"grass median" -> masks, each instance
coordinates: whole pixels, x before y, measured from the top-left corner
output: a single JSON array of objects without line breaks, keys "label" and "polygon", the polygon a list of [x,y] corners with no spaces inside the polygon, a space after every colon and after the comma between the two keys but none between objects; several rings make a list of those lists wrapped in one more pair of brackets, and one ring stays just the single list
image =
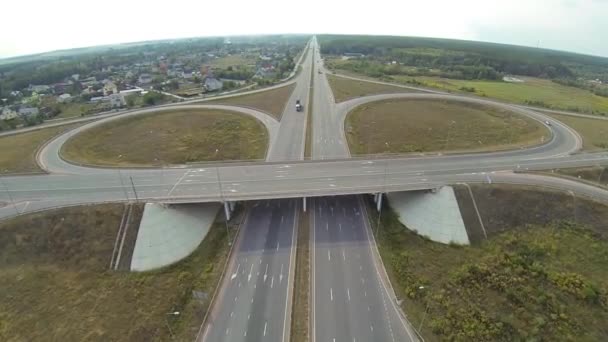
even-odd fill
[{"label": "grass median", "polygon": [[61,150],[62,157],[73,162],[92,165],[111,166],[157,166],[195,162],[231,160],[264,159],[268,144],[268,132],[262,123],[251,117],[234,112],[204,109],[194,110],[175,110],[114,120],[84,131],[68,140]]},{"label": "grass median", "polygon": [[350,150],[353,155],[387,153],[436,152],[451,151],[489,151],[510,149],[536,145],[549,139],[550,133],[541,123],[510,111],[478,104],[458,101],[412,100],[397,99],[369,103],[356,108],[347,115],[345,126]]},{"label": "grass median", "polygon": [[[59,209],[23,216],[0,223],[0,285],[4,298],[0,303],[0,341],[35,340],[72,341],[110,341],[114,340],[143,341],[171,340],[171,333],[178,340],[193,340],[208,308],[212,293],[218,281],[229,250],[226,230],[223,224],[215,222],[199,247],[183,261],[156,271],[141,273],[117,272],[108,271],[115,238],[124,207],[121,203]],[[181,312],[177,317],[166,314],[175,311]]]},{"label": "grass median", "polygon": [[206,102],[204,103],[210,103],[232,105],[250,107],[267,113],[280,120],[288,100],[295,87],[295,83],[294,83],[281,87],[256,93],[219,99]]},{"label": "grass median", "polygon": [[36,161],[36,154],[38,150],[45,142],[61,133],[69,130],[82,124],[68,124],[59,126],[47,128],[43,128],[29,132],[0,137],[0,173],[4,174],[11,173],[31,173],[42,172]]},{"label": "grass median", "polygon": [[[467,341],[553,340],[578,340],[599,341],[608,338],[605,323],[608,319],[608,271],[605,267],[608,232],[602,220],[606,218],[606,206],[578,198],[575,204],[568,193],[547,193],[536,188],[501,186],[483,187],[474,185],[473,190],[487,229],[489,238],[471,246],[446,245],[433,242],[405,228],[390,209],[384,210],[377,239],[381,255],[397,294],[412,326],[421,332],[426,341],[458,340]],[[595,213],[595,218],[584,217],[583,213]]]},{"label": "grass median", "polygon": [[306,342],[310,340],[309,336],[310,290],[311,283],[310,280],[310,220],[310,216],[308,212],[300,213],[299,217],[297,241],[294,295],[291,323],[291,342]]},{"label": "grass median", "polygon": [[383,84],[349,79],[327,74],[327,78],[335,98],[336,104],[353,98],[369,95],[391,93],[406,93],[417,92],[411,89]]}]

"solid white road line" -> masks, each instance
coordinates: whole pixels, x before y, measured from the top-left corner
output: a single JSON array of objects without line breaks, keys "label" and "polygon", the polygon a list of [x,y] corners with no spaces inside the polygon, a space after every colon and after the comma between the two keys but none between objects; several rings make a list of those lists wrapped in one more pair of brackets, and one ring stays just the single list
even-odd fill
[{"label": "solid white road line", "polygon": [[236,277],[238,273],[240,267],[240,263],[239,263],[235,272],[232,274],[231,279],[232,280],[234,280]]},{"label": "solid white road line", "polygon": [[168,196],[172,195],[171,194],[175,189],[188,174],[191,171],[186,171],[182,176],[174,185],[168,193]]}]

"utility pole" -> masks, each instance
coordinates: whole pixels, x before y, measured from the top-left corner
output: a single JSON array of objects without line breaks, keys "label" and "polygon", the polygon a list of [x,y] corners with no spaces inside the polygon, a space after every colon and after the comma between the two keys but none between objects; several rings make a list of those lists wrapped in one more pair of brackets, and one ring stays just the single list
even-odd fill
[{"label": "utility pole", "polygon": [[[224,197],[222,188],[220,175],[219,172],[219,167],[216,166],[215,171],[216,169],[216,174],[218,185],[219,192],[221,201],[224,206],[227,204]],[[225,225],[226,231],[228,238],[228,242],[229,246],[231,244],[228,223],[228,215],[225,214]]]},{"label": "utility pole", "polygon": [[139,202],[139,200],[136,189],[134,185],[134,182],[132,176],[129,176],[133,191],[134,191],[134,194],[136,202]]},{"label": "utility pole", "polygon": [[386,185],[387,180],[388,166],[388,160],[386,160],[385,164],[383,182],[383,187],[382,185],[383,192],[382,191],[380,192],[377,200],[379,205],[379,210],[376,228],[376,236],[378,237],[381,221],[382,205],[382,201],[383,193],[385,193],[386,193],[387,189],[387,183]]},{"label": "utility pole", "polygon": [[122,178],[122,175],[120,169],[118,171],[119,176],[123,191],[125,195],[125,197],[128,203],[130,201],[126,187]]}]

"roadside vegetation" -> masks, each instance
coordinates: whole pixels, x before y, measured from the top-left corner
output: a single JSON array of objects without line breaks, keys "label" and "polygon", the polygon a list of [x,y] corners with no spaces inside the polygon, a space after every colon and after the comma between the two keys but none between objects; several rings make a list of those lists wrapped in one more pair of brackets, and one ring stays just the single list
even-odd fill
[{"label": "roadside vegetation", "polygon": [[327,74],[327,78],[332,90],[336,103],[340,103],[349,99],[368,95],[388,93],[394,93],[417,92],[411,89],[375,83],[370,82],[358,81],[339,77]]},{"label": "roadside vegetation", "polygon": [[245,95],[214,100],[206,102],[205,103],[233,105],[239,106],[250,107],[267,113],[280,120],[288,100],[295,87],[295,83],[266,91]]},{"label": "roadside vegetation", "polygon": [[[108,270],[117,230],[121,220],[124,206],[120,204],[73,207],[26,215],[0,223],[0,285],[4,298],[0,303],[0,341],[35,340],[74,341],[103,341],[118,340],[141,341],[165,341],[174,338],[178,340],[194,340],[210,301],[213,290],[218,282],[229,250],[226,230],[223,224],[215,223],[199,247],[185,260],[157,271],[141,273],[113,272]],[[179,310],[180,315],[166,315]]]},{"label": "roadside vegetation", "polygon": [[329,57],[328,66],[332,69],[394,82],[491,97],[507,101],[544,107],[602,115],[608,114],[608,59],[571,53],[507,45],[455,40],[407,37],[368,36],[339,36],[326,35],[318,37],[324,54]]},{"label": "roadside vegetation", "polygon": [[36,161],[36,154],[39,148],[47,141],[61,133],[81,125],[81,123],[45,128],[33,131],[0,137],[0,174],[13,173],[31,173],[42,172]]},{"label": "roadside vegetation", "polygon": [[294,293],[291,322],[291,342],[306,342],[310,340],[309,334],[310,306],[310,288],[311,284],[310,275],[310,231],[311,229],[309,212],[299,214],[298,230],[296,252],[296,263]]},{"label": "roadside vegetation", "polygon": [[[405,228],[390,209],[383,211],[377,238],[381,255],[402,306],[414,328],[421,332],[426,341],[471,341],[564,340],[599,341],[608,339],[605,323],[608,319],[608,271],[606,267],[608,242],[607,211],[605,205],[580,199],[574,204],[569,194],[553,192],[547,193],[533,188],[502,186],[472,186],[488,231],[488,240],[481,240],[470,246],[446,245],[433,242]],[[597,214],[591,218],[582,217],[582,213]],[[463,205],[460,193],[458,202]]]},{"label": "roadside vegetation", "polygon": [[446,151],[486,151],[508,149],[539,144],[549,138],[549,133],[543,125],[533,120],[512,112],[493,107],[470,103],[453,101],[408,100],[397,99],[369,103],[356,108],[347,115],[345,126],[350,151],[354,155],[385,153],[433,152]]},{"label": "roadside vegetation", "polygon": [[539,173],[554,176],[572,178],[572,179],[603,187],[608,187],[608,171],[606,166],[597,165],[597,166],[571,168],[554,169],[543,171],[536,171],[533,173]]},{"label": "roadside vegetation", "polygon": [[562,115],[554,113],[547,113],[551,116],[560,121],[561,121],[575,130],[580,134],[583,140],[583,151],[595,151],[608,149],[608,120],[603,120],[566,115]]},{"label": "roadside vegetation", "polygon": [[228,160],[264,159],[268,144],[268,134],[263,124],[251,117],[233,112],[204,109],[195,110],[175,110],[114,120],[85,131],[69,139],[61,150],[62,157],[72,162],[96,165],[119,166],[155,166],[196,162]]},{"label": "roadside vegetation", "polygon": [[[518,77],[523,82],[507,82],[500,80],[474,80],[452,79],[429,76],[385,75],[374,79],[387,82],[425,88],[429,88],[451,92],[481,96],[521,104],[560,110],[564,110],[605,116],[608,112],[608,97],[600,96],[586,90],[565,85],[545,79],[529,77]],[[369,74],[352,72],[347,66],[351,61],[335,61],[329,64],[336,70],[343,71],[351,71],[344,74],[354,76],[369,76]]]}]

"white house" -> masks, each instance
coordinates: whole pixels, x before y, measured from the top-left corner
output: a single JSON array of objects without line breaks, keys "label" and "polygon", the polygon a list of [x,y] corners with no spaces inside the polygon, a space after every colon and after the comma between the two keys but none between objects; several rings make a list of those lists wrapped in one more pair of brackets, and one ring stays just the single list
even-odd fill
[{"label": "white house", "polygon": [[57,97],[57,102],[62,103],[70,102],[71,100],[71,95],[67,93],[65,93]]},{"label": "white house", "polygon": [[112,94],[107,97],[109,100],[110,106],[113,108],[117,108],[122,107],[126,105],[126,102],[124,94]]},{"label": "white house", "polygon": [[104,96],[108,96],[111,94],[116,94],[118,93],[118,89],[116,85],[111,81],[107,81],[109,82],[106,82],[103,88],[103,92]]},{"label": "white house", "polygon": [[206,76],[203,82],[203,87],[208,91],[218,91],[222,89],[223,87],[223,82],[214,77],[212,77]]},{"label": "white house", "polygon": [[148,84],[152,82],[152,76],[149,74],[141,74],[138,79],[138,83],[141,84]]},{"label": "white house", "polygon": [[1,112],[0,115],[0,120],[9,120],[13,119],[17,117],[18,113],[11,108],[7,106],[8,107],[3,107]]},{"label": "white house", "polygon": [[37,115],[39,112],[38,108],[34,107],[21,107],[19,110],[19,115],[26,117]]}]

